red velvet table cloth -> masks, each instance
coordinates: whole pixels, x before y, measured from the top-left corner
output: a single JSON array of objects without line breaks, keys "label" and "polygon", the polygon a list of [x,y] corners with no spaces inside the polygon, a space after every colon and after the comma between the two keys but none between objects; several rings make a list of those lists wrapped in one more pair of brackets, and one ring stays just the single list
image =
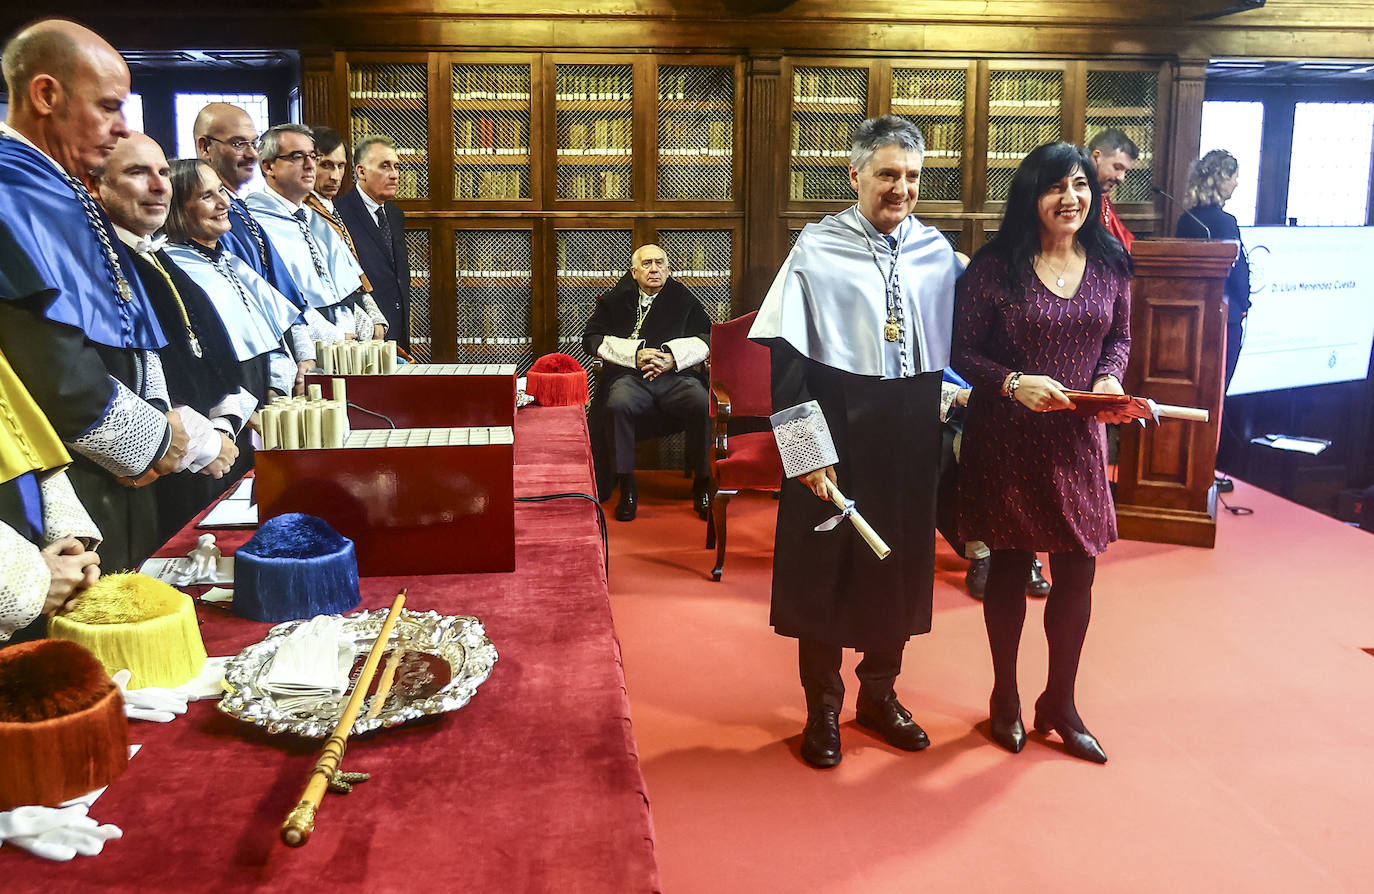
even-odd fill
[{"label": "red velvet table cloth", "polygon": [[[219,713],[212,700],[193,703],[188,714],[167,725],[131,720],[131,741],[145,745],[124,774],[95,804],[92,817],[121,827],[126,834],[98,856],[56,865],[9,847],[0,848],[0,888],[6,891],[343,891],[638,892],[659,890],[652,824],[630,723],[618,642],[613,631],[595,506],[580,499],[516,506],[517,569],[514,573],[363,578],[362,608],[385,608],[401,587],[408,587],[407,608],[478,616],[500,654],[490,677],[463,710],[351,740],[343,767],[374,774],[350,794],[326,796],[310,843],[296,850],[280,844],[278,829],[299,796],[322,743],[268,734]],[[516,496],[594,491],[582,408],[530,408],[519,411],[515,431]],[[229,656],[262,637],[271,625],[239,619],[223,608],[197,605],[208,654]],[[188,524],[159,554],[186,554],[200,532]],[[226,554],[247,540],[250,532],[215,531]]]}]

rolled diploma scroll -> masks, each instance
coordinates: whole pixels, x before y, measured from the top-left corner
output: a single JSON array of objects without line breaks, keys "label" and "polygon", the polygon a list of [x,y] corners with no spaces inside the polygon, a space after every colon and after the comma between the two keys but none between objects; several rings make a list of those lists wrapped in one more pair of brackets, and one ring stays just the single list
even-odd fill
[{"label": "rolled diploma scroll", "polygon": [[325,404],[323,414],[323,430],[324,448],[342,448],[347,434],[347,422],[346,407],[338,401],[330,401]]},{"label": "rolled diploma scroll", "polygon": [[346,405],[347,401],[346,386],[346,380],[342,378],[332,378],[331,381],[332,388],[331,399],[341,404]]},{"label": "rolled diploma scroll", "polygon": [[1211,418],[1208,410],[1199,408],[1161,404],[1153,404],[1153,408],[1159,418],[1169,418],[1206,423]]},{"label": "rolled diploma scroll", "polygon": [[300,409],[292,403],[283,407],[280,413],[280,446],[284,449],[299,449],[301,445],[301,438],[302,430]]},{"label": "rolled diploma scroll", "polygon": [[381,373],[389,375],[395,372],[397,356],[396,351],[396,343],[392,341],[387,341],[382,344],[381,365]]},{"label": "rolled diploma scroll", "polygon": [[322,432],[322,401],[312,401],[304,407],[302,414],[303,424],[303,447],[309,449],[319,449],[323,447]]},{"label": "rolled diploma scroll", "polygon": [[261,433],[264,449],[277,449],[281,446],[280,429],[280,409],[274,405],[263,406],[260,412],[261,428]]},{"label": "rolled diploma scroll", "polygon": [[[891,552],[890,548],[866,521],[856,508],[848,509],[850,520],[858,533],[872,549],[879,559],[885,559]],[[842,511],[846,511],[848,502],[837,486],[826,478],[830,500]]]},{"label": "rolled diploma scroll", "polygon": [[317,401],[322,400],[322,387],[318,384],[311,384],[307,386],[307,398],[311,401]]}]

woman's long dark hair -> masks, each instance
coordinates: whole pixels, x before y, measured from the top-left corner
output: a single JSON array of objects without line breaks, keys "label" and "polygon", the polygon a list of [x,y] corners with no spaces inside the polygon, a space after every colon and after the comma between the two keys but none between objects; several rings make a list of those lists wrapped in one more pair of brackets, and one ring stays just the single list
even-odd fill
[{"label": "woman's long dark hair", "polygon": [[188,243],[192,241],[189,231],[190,223],[186,210],[187,203],[201,191],[201,168],[211,169],[207,162],[201,159],[177,159],[170,162],[169,167],[172,192],[167,220],[165,224],[165,232],[169,240],[176,243]]},{"label": "woman's long dark hair", "polygon": [[1096,261],[1125,276],[1129,276],[1132,268],[1130,258],[1120,241],[1106,229],[1101,218],[1103,196],[1090,156],[1081,148],[1066,142],[1054,142],[1039,146],[1025,157],[1013,176],[1002,221],[996,234],[977,254],[987,252],[1000,255],[1006,263],[1007,288],[1014,294],[1018,293],[1034,258],[1041,250],[1038,201],[1053,185],[1080,168],[1089,182],[1092,196],[1087,218],[1075,236],[1089,260]]}]

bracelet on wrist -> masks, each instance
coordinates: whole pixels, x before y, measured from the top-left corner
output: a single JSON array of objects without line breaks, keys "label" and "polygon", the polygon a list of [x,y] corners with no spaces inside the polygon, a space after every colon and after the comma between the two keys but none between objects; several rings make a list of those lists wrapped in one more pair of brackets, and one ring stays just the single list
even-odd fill
[{"label": "bracelet on wrist", "polygon": [[1006,397],[1010,399],[1014,399],[1014,395],[1020,383],[1022,373],[1018,371],[1012,373],[1008,376],[1004,390]]}]

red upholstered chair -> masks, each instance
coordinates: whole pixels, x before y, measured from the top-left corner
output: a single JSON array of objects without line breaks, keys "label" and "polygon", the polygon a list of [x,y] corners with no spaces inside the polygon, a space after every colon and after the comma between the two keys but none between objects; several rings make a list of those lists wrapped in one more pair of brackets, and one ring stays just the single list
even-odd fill
[{"label": "red upholstered chair", "polygon": [[[711,483],[711,516],[708,521],[706,548],[716,547],[716,562],[712,572],[713,581],[721,580],[726,548],[726,518],[729,498],[741,490],[779,490],[782,480],[782,464],[767,417],[772,413],[770,351],[747,338],[756,314],[752,312],[730,322],[712,324],[708,369],[710,385],[710,415],[712,420]],[[738,430],[752,423],[753,431]]]}]

